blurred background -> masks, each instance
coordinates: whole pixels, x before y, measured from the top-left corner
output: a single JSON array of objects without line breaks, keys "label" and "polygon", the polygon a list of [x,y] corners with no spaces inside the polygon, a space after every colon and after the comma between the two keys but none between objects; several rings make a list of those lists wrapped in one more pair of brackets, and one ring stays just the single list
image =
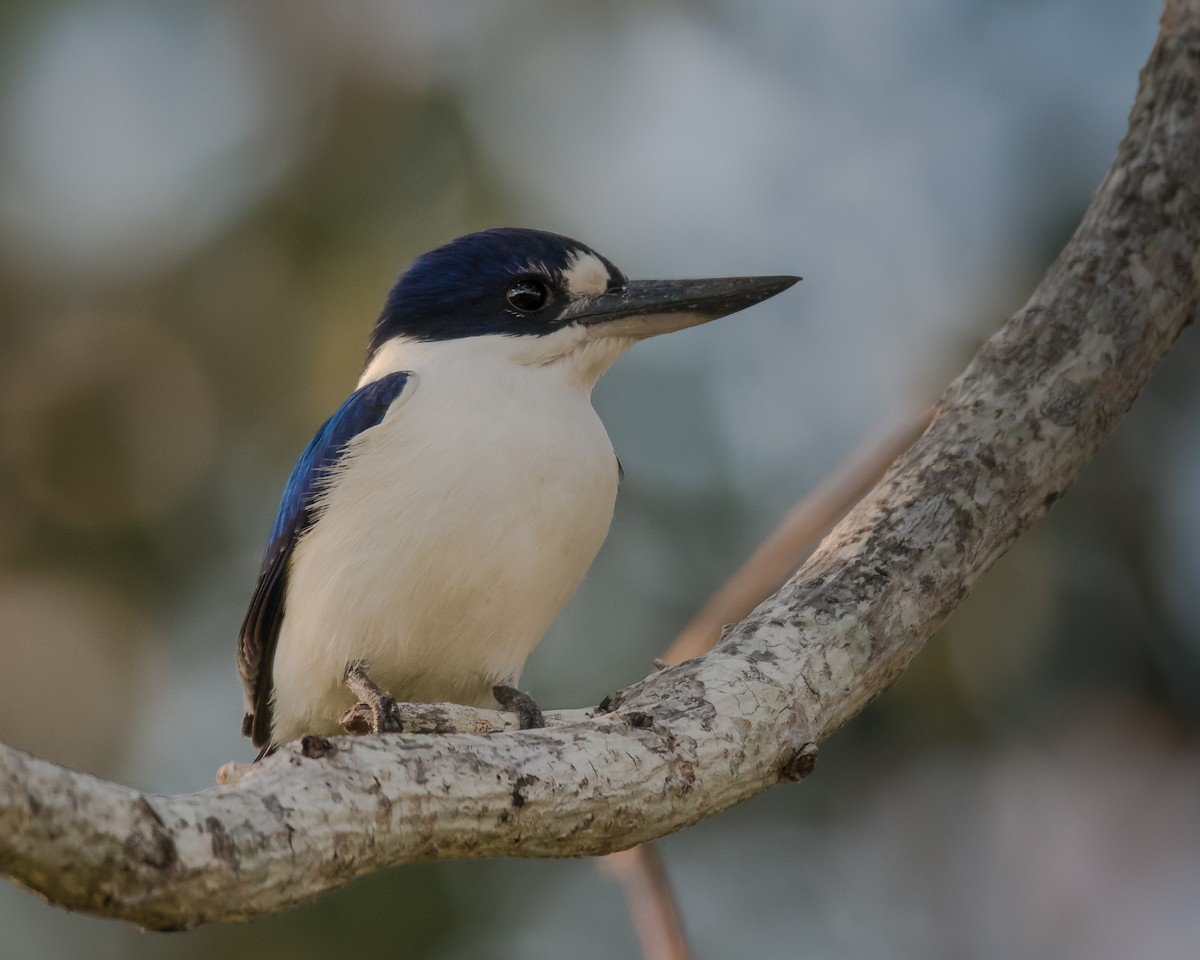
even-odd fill
[{"label": "blurred background", "polygon": [[[612,535],[587,582],[528,667],[523,683],[547,707],[587,705],[634,680],[789,507],[861,441],[936,397],[980,343],[1023,300],[1070,232],[1113,156],[1160,13],[1148,0],[669,0],[362,2],[6,2],[0,21],[0,740],[58,762],[160,793],[204,789],[224,761],[249,758],[233,647],[280,491],[295,455],[355,382],[368,330],[393,279],[413,256],[467,231],[499,224],[542,226],[591,243],[634,277],[800,272],[805,283],[747,314],[639,347],[599,384],[595,398],[627,471]],[[1200,939],[1200,602],[1200,354],[1188,333],[1078,487],[994,569],[894,689],[824,746],[817,777],[775,790],[661,844],[699,958],[1194,958]],[[157,936],[55,910],[0,882],[0,959],[189,957],[615,958],[638,955],[619,889],[590,862],[487,861],[395,868],[265,922]]]}]

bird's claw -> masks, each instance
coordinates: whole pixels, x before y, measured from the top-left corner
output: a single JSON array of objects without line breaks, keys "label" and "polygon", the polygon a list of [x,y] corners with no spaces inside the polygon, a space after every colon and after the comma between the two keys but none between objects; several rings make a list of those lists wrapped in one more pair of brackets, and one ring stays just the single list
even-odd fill
[{"label": "bird's claw", "polygon": [[343,714],[338,723],[349,733],[358,735],[380,733],[401,732],[403,728],[399,707],[392,697],[385,695],[374,704],[360,701]]},{"label": "bird's claw", "polygon": [[356,734],[402,732],[402,722],[399,708],[394,698],[379,687],[369,676],[367,664],[360,660],[347,665],[344,681],[346,685],[360,700],[341,717],[339,722],[348,732]]},{"label": "bird's claw", "polygon": [[545,727],[545,722],[542,712],[529,694],[507,685],[495,685],[493,689],[493,695],[502,708],[517,715],[519,723],[519,729],[533,729]]}]

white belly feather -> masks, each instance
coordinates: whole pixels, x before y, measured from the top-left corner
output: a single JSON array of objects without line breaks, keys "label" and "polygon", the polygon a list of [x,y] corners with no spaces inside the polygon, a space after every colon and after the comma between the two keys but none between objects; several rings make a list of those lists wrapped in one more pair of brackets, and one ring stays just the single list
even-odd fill
[{"label": "white belly feather", "polygon": [[336,719],[355,699],[341,684],[347,662],[367,660],[373,679],[399,699],[493,705],[492,684],[515,684],[525,661],[581,581],[609,531],[619,471],[608,437],[590,403],[589,394],[562,367],[529,368],[484,353],[468,362],[412,364],[417,376],[381,423],[352,440],[317,522],[300,541],[293,556],[283,621],[274,662],[274,738],[280,743],[304,733],[337,731]]}]

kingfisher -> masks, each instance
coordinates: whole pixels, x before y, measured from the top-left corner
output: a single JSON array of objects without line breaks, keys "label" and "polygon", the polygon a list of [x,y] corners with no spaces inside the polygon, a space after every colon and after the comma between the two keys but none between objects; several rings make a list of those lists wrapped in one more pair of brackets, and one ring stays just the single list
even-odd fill
[{"label": "kingfisher", "polygon": [[639,340],[703,323],[756,304],[793,286],[798,276],[766,276],[676,280],[630,280],[606,258],[577,240],[532,228],[497,228],[464,236],[417,258],[395,283],[371,332],[365,364],[355,389],[317,432],[289,474],[239,639],[238,664],[247,702],[242,731],[264,754],[304,735],[341,733],[356,710],[366,732],[400,730],[397,702],[446,702],[514,710],[524,728],[543,724],[535,701],[517,688],[523,665],[587,573],[610,527],[622,467],[590,400],[597,379]]}]

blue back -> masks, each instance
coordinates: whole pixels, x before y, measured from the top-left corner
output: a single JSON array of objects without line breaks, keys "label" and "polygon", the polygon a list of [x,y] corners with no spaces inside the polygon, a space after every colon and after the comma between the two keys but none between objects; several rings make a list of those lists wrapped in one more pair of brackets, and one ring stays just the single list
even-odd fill
[{"label": "blue back", "polygon": [[270,700],[272,668],[275,647],[283,617],[290,560],[298,540],[314,521],[315,505],[330,471],[336,466],[351,438],[379,424],[410,378],[407,372],[396,372],[357,389],[322,426],[296,462],[285,487],[253,597],[239,636],[238,665],[250,707],[243,723],[243,733],[252,736],[254,744],[265,749],[269,746],[271,721]]},{"label": "blue back", "polygon": [[299,457],[287,481],[270,536],[267,551],[268,557],[281,538],[298,536],[311,521],[311,508],[325,478],[339,459],[347,443],[358,434],[380,422],[393,401],[400,395],[408,379],[408,372],[398,372],[386,376],[355,391],[322,426]]}]

